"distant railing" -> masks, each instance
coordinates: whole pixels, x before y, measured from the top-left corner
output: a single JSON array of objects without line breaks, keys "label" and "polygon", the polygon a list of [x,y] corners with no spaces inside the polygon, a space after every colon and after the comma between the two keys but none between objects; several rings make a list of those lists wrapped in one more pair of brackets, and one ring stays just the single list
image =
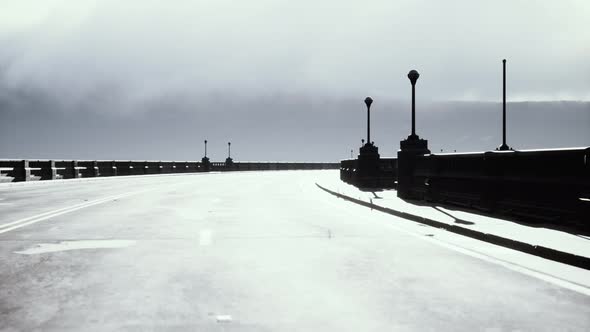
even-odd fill
[{"label": "distant railing", "polygon": [[288,162],[237,162],[227,165],[223,162],[211,162],[208,166],[199,161],[128,161],[114,160],[110,161],[100,160],[16,160],[5,160],[0,160],[0,182],[10,182],[80,178],[114,176],[184,173],[190,173],[212,171],[249,171],[272,170],[304,170],[339,169],[339,163]]},{"label": "distant railing", "polygon": [[359,170],[359,161],[356,159],[342,160],[340,164],[340,177],[342,181],[363,188],[369,188],[390,189],[396,187],[397,173],[397,158],[381,158],[378,162],[378,172],[373,176],[363,176]]}]

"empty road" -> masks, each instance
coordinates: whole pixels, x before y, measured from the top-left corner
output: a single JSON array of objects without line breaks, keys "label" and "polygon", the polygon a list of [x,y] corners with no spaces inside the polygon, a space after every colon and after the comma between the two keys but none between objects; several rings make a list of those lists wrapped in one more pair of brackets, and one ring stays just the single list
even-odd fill
[{"label": "empty road", "polygon": [[[97,179],[90,181],[60,181],[0,187],[0,331],[588,331],[590,327],[590,297],[585,284],[580,292],[551,280],[567,279],[567,273],[587,273],[554,263],[556,274],[549,279],[522,265],[511,269],[501,262],[512,257],[520,263],[526,255],[429,228],[341,200],[318,189],[314,183],[339,177],[337,171],[268,171]],[[472,248],[499,254],[501,261],[472,254]]]}]

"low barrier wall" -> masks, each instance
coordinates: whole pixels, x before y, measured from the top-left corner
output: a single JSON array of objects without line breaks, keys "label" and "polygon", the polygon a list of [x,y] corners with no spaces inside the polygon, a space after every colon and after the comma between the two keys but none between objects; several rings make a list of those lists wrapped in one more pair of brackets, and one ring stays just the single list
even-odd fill
[{"label": "low barrier wall", "polygon": [[527,219],[532,218],[550,223],[565,221],[580,223],[574,227],[582,226],[589,227],[586,220],[590,210],[590,148],[579,149],[490,152],[467,154],[433,155],[417,156],[412,190],[414,195],[427,201],[446,203]]},{"label": "low barrier wall", "polygon": [[377,173],[368,175],[359,170],[359,163],[357,159],[342,160],[340,164],[340,179],[345,182],[364,189],[389,189],[396,188],[397,182],[397,158],[380,158],[378,164]]},{"label": "low barrier wall", "polygon": [[8,182],[61,179],[96,177],[183,173],[190,173],[212,171],[249,171],[272,170],[306,170],[339,169],[339,163],[280,162],[237,162],[227,165],[223,162],[210,162],[208,166],[199,161],[127,161],[115,160],[111,161],[99,160],[92,161],[88,160],[5,160],[0,160],[0,179]]},{"label": "low barrier wall", "polygon": [[400,184],[396,181],[398,172],[397,166],[398,160],[394,158],[379,160],[379,172],[366,179],[358,177],[358,160],[342,160],[340,170],[341,179],[362,189],[371,183],[371,190],[392,188],[392,183],[400,191],[414,199],[435,203],[448,204],[465,208],[542,224],[561,224],[576,229],[590,229],[588,218],[590,214],[590,147],[566,149],[515,151],[492,151],[475,153],[433,154],[409,156],[412,166],[407,184]]}]

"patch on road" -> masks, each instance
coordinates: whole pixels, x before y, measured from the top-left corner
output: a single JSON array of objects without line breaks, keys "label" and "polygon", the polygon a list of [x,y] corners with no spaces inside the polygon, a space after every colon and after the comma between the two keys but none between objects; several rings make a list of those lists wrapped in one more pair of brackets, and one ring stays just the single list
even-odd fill
[{"label": "patch on road", "polygon": [[30,255],[47,253],[63,251],[85,249],[102,249],[125,248],[136,244],[136,241],[132,240],[81,240],[77,241],[62,241],[58,243],[44,243],[38,244],[34,247],[21,251],[13,252],[19,254]]}]

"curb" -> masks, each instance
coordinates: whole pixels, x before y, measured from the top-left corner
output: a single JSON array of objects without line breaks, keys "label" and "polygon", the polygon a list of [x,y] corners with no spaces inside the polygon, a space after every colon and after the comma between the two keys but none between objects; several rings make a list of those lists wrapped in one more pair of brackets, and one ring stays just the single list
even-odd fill
[{"label": "curb", "polygon": [[496,245],[515,250],[553,261],[585,269],[590,271],[590,258],[569,253],[545,247],[539,246],[502,237],[469,229],[454,225],[450,225],[445,223],[384,207],[347,196],[333,191],[323,187],[316,182],[317,187],[337,197],[372,209],[433,227],[443,229],[450,232]]}]

